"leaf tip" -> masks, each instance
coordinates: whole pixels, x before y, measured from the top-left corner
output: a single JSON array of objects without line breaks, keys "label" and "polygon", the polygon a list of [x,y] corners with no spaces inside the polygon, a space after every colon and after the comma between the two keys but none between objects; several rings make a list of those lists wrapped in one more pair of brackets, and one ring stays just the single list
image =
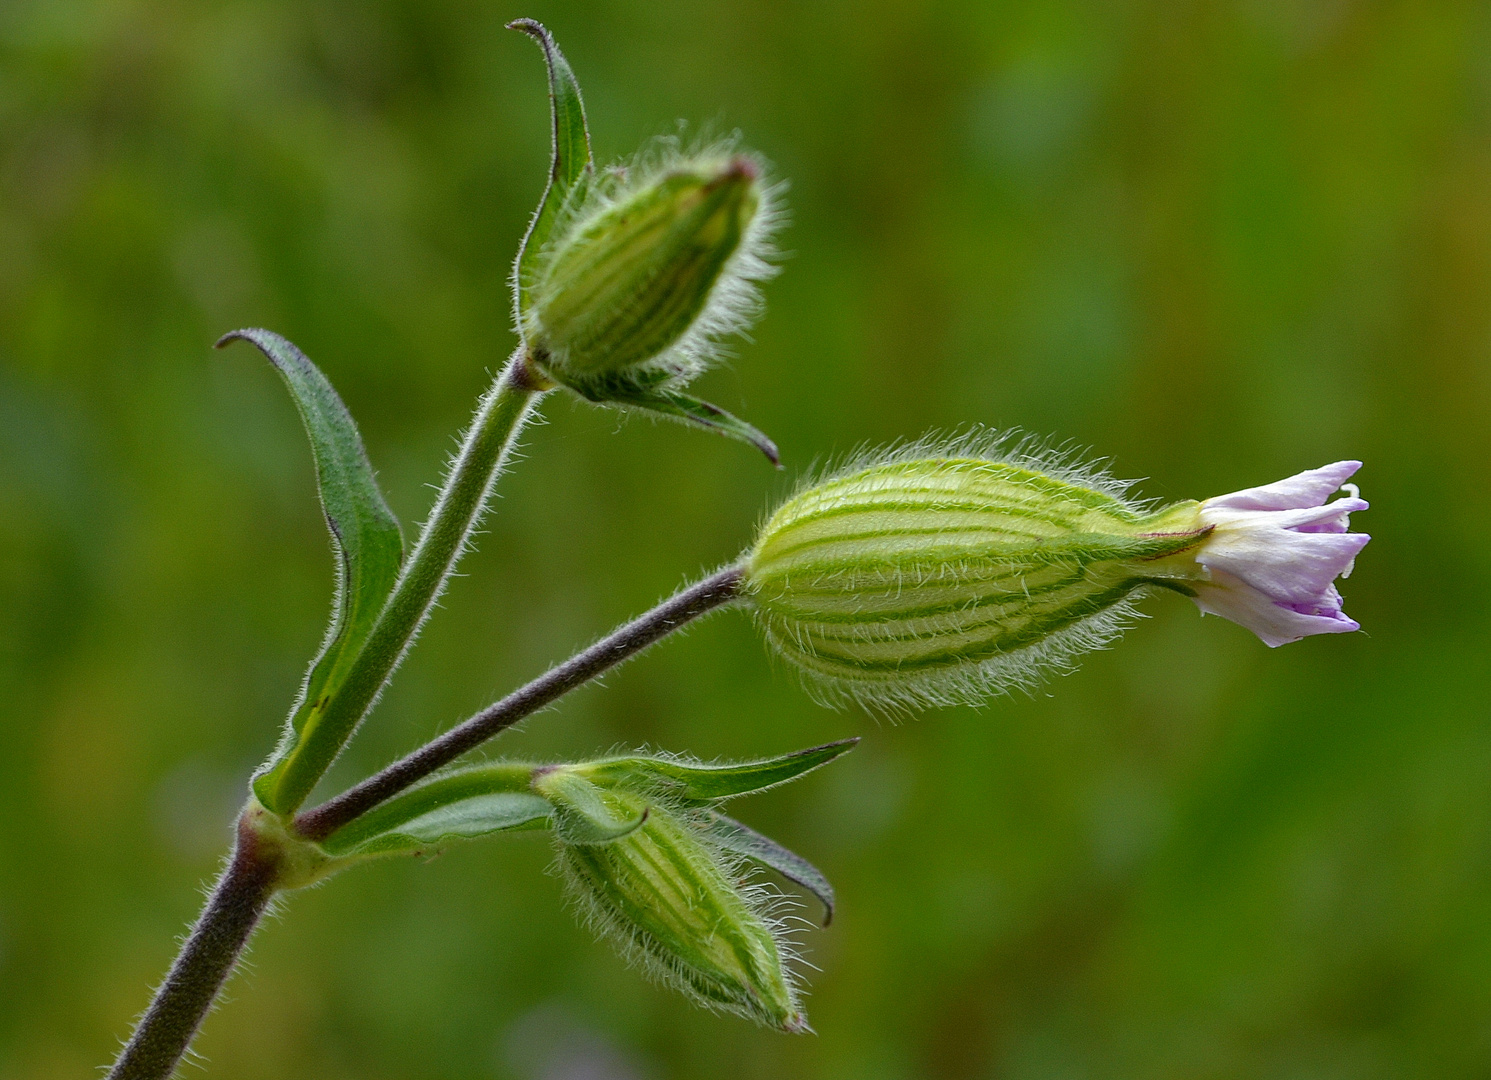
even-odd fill
[{"label": "leaf tip", "polygon": [[252,335],[259,332],[252,329],[238,329],[223,334],[213,345],[213,349],[221,349],[238,340],[247,340],[252,341]]},{"label": "leaf tip", "polygon": [[804,752],[809,754],[822,753],[828,753],[830,761],[855,748],[861,740],[861,736],[853,736],[847,738],[830,742]]},{"label": "leaf tip", "polygon": [[537,21],[529,18],[519,18],[505,24],[506,29],[518,31],[540,39],[549,39],[551,36],[545,27]]}]

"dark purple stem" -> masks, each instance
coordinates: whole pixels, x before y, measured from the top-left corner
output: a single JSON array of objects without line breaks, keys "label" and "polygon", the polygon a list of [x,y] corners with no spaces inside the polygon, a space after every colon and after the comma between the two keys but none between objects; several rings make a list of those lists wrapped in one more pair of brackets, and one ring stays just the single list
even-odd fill
[{"label": "dark purple stem", "polygon": [[689,587],[493,705],[337,797],[296,817],[295,828],[301,836],[316,842],[519,721],[553,702],[564,694],[626,660],[688,622],[739,597],[743,571],[735,565]]},{"label": "dark purple stem", "polygon": [[207,904],[137,1028],[108,1075],[108,1080],[165,1080],[172,1075],[274,895],[278,860],[274,852],[266,851],[262,840],[241,820],[232,859],[214,887]]}]

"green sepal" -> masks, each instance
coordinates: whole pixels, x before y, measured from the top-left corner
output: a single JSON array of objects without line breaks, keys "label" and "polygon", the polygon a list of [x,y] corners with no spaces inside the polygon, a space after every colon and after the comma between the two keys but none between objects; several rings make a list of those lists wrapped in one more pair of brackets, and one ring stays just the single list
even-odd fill
[{"label": "green sepal", "polygon": [[567,843],[584,845],[607,844],[625,837],[639,829],[648,819],[650,808],[640,797],[632,794],[604,790],[583,777],[571,766],[559,766],[537,773],[532,786],[553,806],[553,826],[560,839]]},{"label": "green sepal", "polygon": [[765,865],[786,879],[804,888],[819,900],[824,909],[823,927],[827,927],[833,919],[835,907],[835,894],[831,884],[823,873],[805,859],[766,836],[717,811],[711,811],[707,834],[717,846]]},{"label": "green sepal", "polygon": [[853,748],[860,740],[855,737],[769,759],[745,763],[695,764],[657,757],[635,756],[606,760],[572,767],[598,786],[658,791],[674,802],[706,804],[760,791],[787,783],[830,762]]},{"label": "green sepal", "polygon": [[550,805],[539,796],[525,793],[495,793],[476,796],[434,809],[394,829],[375,835],[356,845],[332,852],[340,857],[363,858],[387,855],[420,854],[454,840],[478,838],[500,832],[543,827],[550,813]]},{"label": "green sepal", "polygon": [[273,812],[287,811],[276,797],[279,768],[301,737],[314,737],[315,719],[338,693],[394,585],[402,565],[404,546],[400,526],[385,502],[352,417],[328,380],[298,348],[280,335],[261,329],[242,329],[227,334],[216,343],[219,349],[238,339],[250,341],[263,352],[283,378],[300,413],[312,446],[321,501],[337,560],[337,587],[331,624],[322,648],[307,674],[286,731],[271,763],[254,778],[254,792],[262,804]]},{"label": "green sepal", "polygon": [[520,19],[507,24],[507,28],[520,31],[534,38],[543,50],[548,71],[552,128],[551,168],[548,184],[519,249],[514,274],[515,306],[519,320],[530,304],[528,294],[534,264],[565,207],[575,203],[594,174],[593,160],[581,93],[572,70],[549,32],[542,24],[530,19]]},{"label": "green sepal", "polygon": [[601,400],[645,411],[706,429],[746,443],[760,450],[775,468],[782,468],[777,445],[760,430],[715,405],[679,391],[667,389],[633,390],[617,388],[612,395]]},{"label": "green sepal", "polygon": [[549,802],[529,789],[537,766],[517,763],[496,763],[454,771],[417,786],[381,804],[323,840],[322,848],[332,856],[354,858],[422,852],[452,839],[467,839],[520,828],[543,827],[552,811]]}]

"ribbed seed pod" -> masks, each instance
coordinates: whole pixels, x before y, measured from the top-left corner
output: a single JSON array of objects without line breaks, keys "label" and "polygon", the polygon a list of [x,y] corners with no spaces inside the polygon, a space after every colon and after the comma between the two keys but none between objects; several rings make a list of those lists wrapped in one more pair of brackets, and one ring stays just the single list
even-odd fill
[{"label": "ribbed seed pod", "polygon": [[1129,596],[1149,584],[1191,592],[1185,581],[1198,573],[1194,559],[1184,555],[1204,537],[1193,502],[1151,513],[1122,497],[1120,487],[1101,477],[1049,475],[1027,457],[1004,461],[966,454],[900,457],[827,480],[791,498],[768,520],[748,558],[747,586],[770,642],[831,704],[852,700],[880,710],[980,700],[991,692],[1034,681],[1041,669],[1111,640],[1132,612]]},{"label": "ribbed seed pod", "polygon": [[530,19],[509,24],[539,40],[548,63],[553,129],[550,181],[518,253],[513,272],[514,313],[523,344],[511,377],[532,391],[564,386],[590,401],[678,421],[751,444],[779,466],[777,447],[764,433],[715,405],[683,393],[684,386],[720,349],[720,338],[744,330],[761,308],[756,283],[771,276],[769,233],[782,221],[773,197],[778,188],[762,184],[760,161],[738,151],[732,141],[681,153],[672,140],[660,140],[629,165],[595,171],[579,86],[548,31]]}]

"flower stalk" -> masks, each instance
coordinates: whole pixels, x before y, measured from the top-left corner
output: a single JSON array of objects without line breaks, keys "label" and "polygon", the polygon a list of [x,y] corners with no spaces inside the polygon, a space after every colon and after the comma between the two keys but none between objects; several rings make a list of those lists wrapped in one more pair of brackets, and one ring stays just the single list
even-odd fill
[{"label": "flower stalk", "polygon": [[733,565],[675,594],[649,611],[415,751],[320,806],[299,815],[294,824],[299,835],[314,841],[323,838],[572,690],[610,670],[700,616],[739,599],[743,570]]},{"label": "flower stalk", "polygon": [[309,884],[334,867],[322,864],[318,842],[518,721],[623,662],[702,615],[739,599],[742,570],[734,565],[684,589],[647,612],[416,751],[321,806],[300,815],[288,829],[286,819],[252,802],[238,821],[235,851],[167,976],[110,1073],[107,1080],[163,1080],[172,1074],[276,892]]},{"label": "flower stalk", "polygon": [[481,401],[418,542],[347,677],[344,689],[312,714],[295,742],[285,748],[254,780],[255,793],[264,805],[281,814],[294,814],[371,708],[442,593],[487,506],[492,489],[537,398],[550,385],[531,368],[522,350],[516,353]]},{"label": "flower stalk", "polygon": [[[375,704],[467,550],[519,433],[541,395],[562,384],[587,398],[678,419],[751,442],[776,463],[776,448],[764,435],[714,406],[680,393],[681,384],[700,371],[716,337],[743,328],[756,303],[751,284],[769,275],[763,237],[773,221],[754,159],[733,152],[673,161],[628,186],[615,169],[598,185],[578,84],[550,34],[535,21],[521,20],[511,25],[539,41],[548,67],[553,133],[550,181],[518,253],[513,280],[517,349],[480,402],[417,543],[405,559],[402,531],[383,497],[354,420],[324,374],[291,342],[265,329],[236,330],[219,341],[250,340],[283,376],[307,429],[338,572],[331,624],[272,758],[252,777],[250,802],[239,820],[236,848],[187,942],[110,1076],[157,1080],[172,1074],[275,892],[302,887],[366,856],[324,849],[319,842],[502,730],[643,649],[697,616],[738,598],[741,570],[731,567],[696,585],[329,803],[295,816]],[[459,827],[478,835],[530,821],[535,799],[492,790],[463,808]],[[639,236],[631,211],[645,203],[654,207]],[[620,291],[594,285],[620,267]],[[431,822],[404,823],[416,845]],[[493,776],[462,779],[489,787]],[[427,799],[442,780],[417,794]]]},{"label": "flower stalk", "polygon": [[591,402],[683,421],[752,444],[778,465],[777,447],[750,424],[682,391],[759,312],[758,284],[773,274],[771,235],[782,219],[760,159],[727,142],[596,170],[577,81],[547,30],[529,19],[510,24],[539,42],[548,68],[553,127],[550,180],[518,253],[512,279],[517,350],[483,396],[410,555],[350,413],[324,375],[292,343],[266,330],[237,330],[219,341],[251,340],[284,377],[308,430],[339,577],[330,626],[273,756],[254,776],[230,857],[175,962],[110,1073],[110,1080],[164,1080],[173,1074],[277,892],[296,890],[367,859],[435,851],[448,842],[527,828],[550,828],[570,895],[588,923],[645,971],[702,1004],[787,1032],[807,1031],[780,894],[752,877],[762,867],[818,897],[826,926],[836,903],[826,876],[805,859],[721,812],[726,800],[786,783],[842,755],[858,740],[842,740],[775,758],[718,764],[651,752],[568,764],[499,761],[446,769],[462,755],[708,612],[739,601],[751,604],[771,646],[828,702],[886,711],[964,702],[1032,682],[1119,635],[1146,593],[1172,591],[1255,632],[1269,646],[1356,629],[1336,588],[1369,538],[1350,531],[1350,515],[1368,507],[1348,480],[1360,465],[1348,460],[1217,498],[1159,506],[1129,497],[1126,484],[1039,447],[975,433],[869,455],[799,490],[771,515],[740,562],[704,578],[349,790],[307,811],[302,806],[379,698],[469,547],[521,430],[544,392],[561,387]]}]

